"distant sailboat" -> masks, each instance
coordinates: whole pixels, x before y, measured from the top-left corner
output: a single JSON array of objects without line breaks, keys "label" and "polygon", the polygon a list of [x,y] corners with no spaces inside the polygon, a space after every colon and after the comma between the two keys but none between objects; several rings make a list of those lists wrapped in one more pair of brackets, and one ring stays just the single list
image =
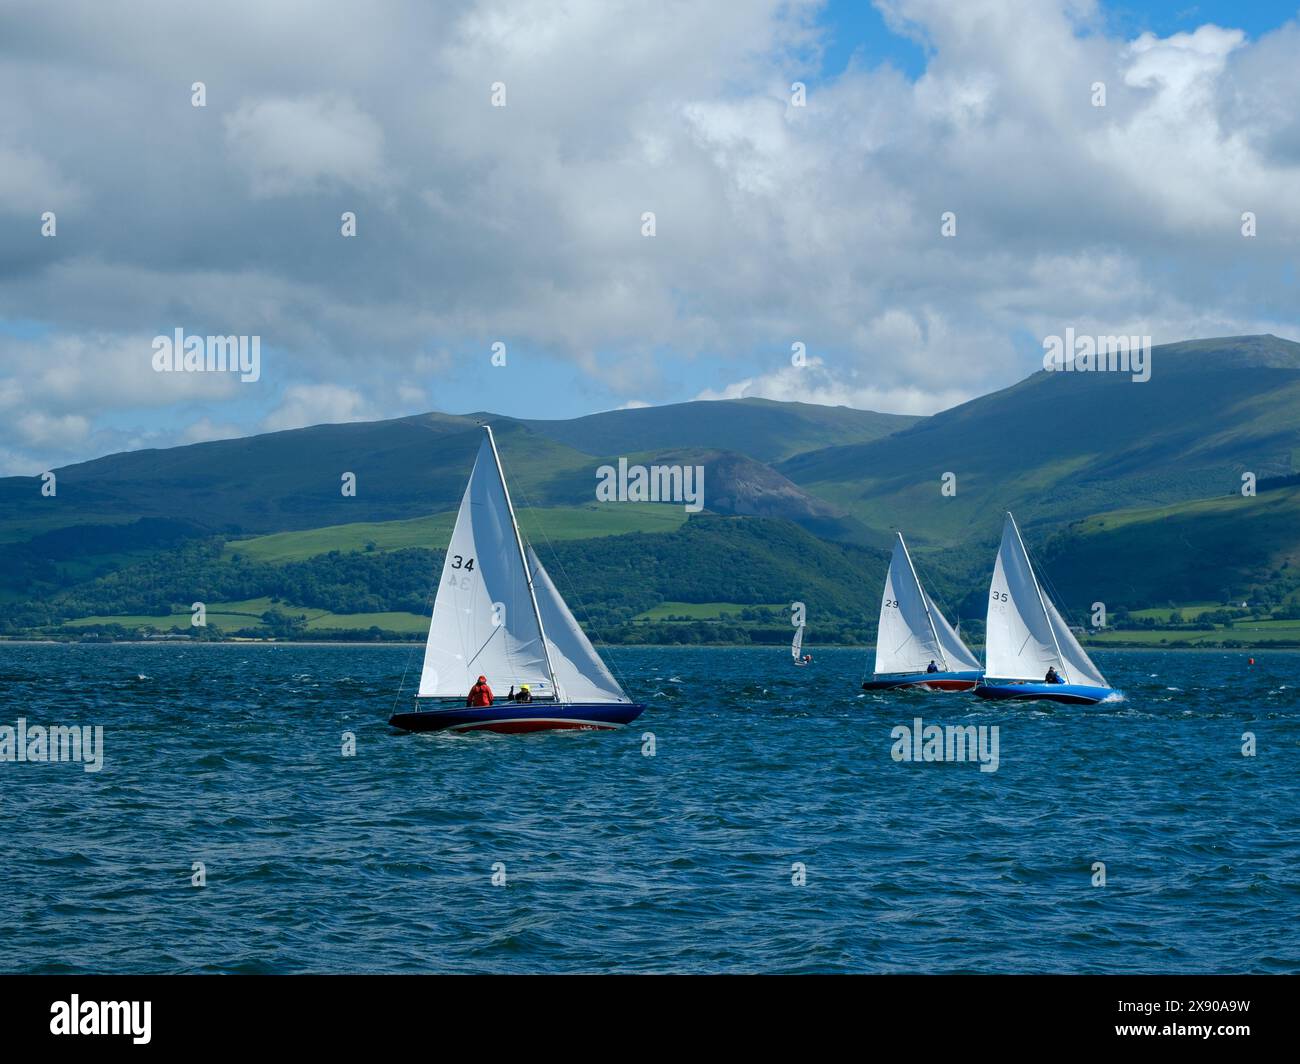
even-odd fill
[{"label": "distant sailboat", "polygon": [[[490,427],[486,427],[460,508],[447,552],[433,610],[415,710],[392,715],[389,724],[412,731],[435,730],[517,732],[557,729],[613,729],[635,720],[645,709],[626,695],[583,632],[532,549],[521,538]],[[491,706],[466,706],[467,694],[481,674],[496,693]],[[532,697],[527,701],[508,701],[506,691],[527,685]]]},{"label": "distant sailboat", "polygon": [[[862,683],[864,690],[916,687],[927,690],[960,691],[973,689],[981,676],[978,660],[949,624],[921,585],[900,532],[896,538],[882,598],[877,638],[873,680]],[[937,671],[927,671],[932,664]]]},{"label": "distant sailboat", "polygon": [[804,666],[809,663],[803,659],[802,650],[805,626],[801,624],[796,627],[791,646],[791,651],[793,662],[796,666]]},{"label": "distant sailboat", "polygon": [[[1117,694],[1085,652],[1054,605],[1041,590],[1013,515],[1007,513],[990,589],[986,627],[985,676],[991,678],[979,684],[974,693],[987,699],[1048,700],[1073,704],[1094,704]],[[1049,669],[1054,670],[1063,683],[1044,682]]]}]

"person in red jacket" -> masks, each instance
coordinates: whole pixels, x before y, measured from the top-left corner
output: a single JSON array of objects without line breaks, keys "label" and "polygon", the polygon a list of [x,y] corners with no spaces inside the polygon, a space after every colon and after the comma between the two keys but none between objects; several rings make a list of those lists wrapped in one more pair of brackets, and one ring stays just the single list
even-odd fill
[{"label": "person in red jacket", "polygon": [[471,688],[468,695],[466,705],[470,707],[484,707],[493,705],[493,694],[485,676],[480,675],[475,683]]}]

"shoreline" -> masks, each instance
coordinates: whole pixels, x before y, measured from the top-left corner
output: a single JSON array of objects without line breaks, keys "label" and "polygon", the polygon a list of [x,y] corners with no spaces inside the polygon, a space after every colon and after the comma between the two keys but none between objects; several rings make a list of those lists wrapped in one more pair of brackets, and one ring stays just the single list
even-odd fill
[{"label": "shoreline", "polygon": [[[288,640],[284,641],[262,640],[75,640],[0,638],[0,646],[140,646],[193,647],[197,646],[248,647],[326,647],[407,648],[425,646],[425,640],[411,641]],[[1219,645],[1179,646],[1136,644],[1109,645],[1105,644],[1085,644],[1092,651],[1160,651],[1236,653],[1300,651],[1300,642],[1280,645],[1250,644],[1228,647]],[[670,643],[639,643],[635,644],[596,644],[599,650],[644,649],[712,650],[717,649],[772,652],[789,649],[784,644],[722,643],[694,644]],[[824,644],[818,652],[827,653],[834,651],[875,652],[873,644]],[[982,645],[976,644],[972,649],[984,650]]]}]

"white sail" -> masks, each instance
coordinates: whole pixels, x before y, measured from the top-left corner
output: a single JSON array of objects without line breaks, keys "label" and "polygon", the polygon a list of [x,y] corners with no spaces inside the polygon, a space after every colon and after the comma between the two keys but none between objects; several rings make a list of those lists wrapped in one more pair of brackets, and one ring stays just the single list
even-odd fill
[{"label": "white sail", "polygon": [[1081,646],[1051,601],[1045,597],[1045,601],[1065,667],[1064,675],[1069,682],[1102,687],[1110,686]]},{"label": "white sail", "polygon": [[507,494],[490,433],[486,430],[458,513],[436,595],[419,688],[419,697],[465,697],[478,675],[484,675],[495,691],[506,691],[510,685],[529,684],[535,697],[552,697],[553,684],[537,610],[533,600]]},{"label": "white sail", "polygon": [[1043,680],[1049,668],[1055,667],[1066,682],[1109,686],[1075,639],[1060,615],[1042,593],[1013,517],[1008,512],[991,584],[986,627],[986,676],[998,679]]},{"label": "white sail", "polygon": [[951,626],[926,592],[926,598],[929,605],[930,616],[936,628],[936,634],[944,656],[948,671],[977,671],[981,668],[978,658],[965,644],[956,630]]},{"label": "white sail", "polygon": [[978,661],[948,624],[920,584],[902,536],[897,534],[882,600],[876,645],[875,674],[903,674],[924,672],[932,660],[942,672],[979,668]]},{"label": "white sail", "polygon": [[631,701],[608,669],[574,617],[532,548],[527,547],[527,556],[533,579],[533,585],[561,701],[569,702],[610,703],[627,703]]},{"label": "white sail", "polygon": [[804,633],[804,626],[800,625],[795,629],[791,649],[792,656],[794,660],[800,660]]}]

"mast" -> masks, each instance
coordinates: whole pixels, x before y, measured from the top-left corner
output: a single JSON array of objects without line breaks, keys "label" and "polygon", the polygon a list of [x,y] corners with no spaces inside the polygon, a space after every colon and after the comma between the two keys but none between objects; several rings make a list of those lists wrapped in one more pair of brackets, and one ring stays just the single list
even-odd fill
[{"label": "mast", "polygon": [[483,428],[486,433],[494,458],[499,478],[506,501],[516,544],[521,560],[531,603],[541,639],[542,649],[551,681],[555,699],[559,701],[560,691],[549,651],[549,642],[546,636],[529,566],[508,487],[502,468],[491,427],[484,423]]},{"label": "mast", "polygon": [[944,671],[948,671],[948,663],[944,651],[943,645],[938,636],[936,627],[930,610],[928,597],[921,585],[902,535],[898,531],[897,535],[919,595],[926,612],[927,620],[930,626],[934,643],[939,650],[939,654],[944,666]]},{"label": "mast", "polygon": [[1064,656],[1061,651],[1052,620],[1044,599],[1043,593],[1017,525],[1012,514],[1008,512],[1008,516],[1015,531],[1036,589],[1039,602],[1056,650],[1058,661],[1061,665],[1068,683],[1070,679]]}]

